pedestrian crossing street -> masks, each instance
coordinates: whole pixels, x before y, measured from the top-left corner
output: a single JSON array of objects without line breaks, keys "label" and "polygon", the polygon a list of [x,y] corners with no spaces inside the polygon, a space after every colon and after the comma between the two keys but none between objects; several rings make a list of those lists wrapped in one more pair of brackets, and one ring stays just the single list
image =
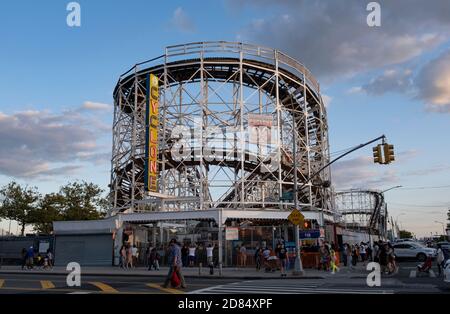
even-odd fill
[{"label": "pedestrian crossing street", "polygon": [[341,286],[336,288],[332,287],[324,287],[324,285],[316,282],[310,282],[303,280],[287,279],[276,280],[272,279],[270,280],[253,280],[214,286],[189,292],[189,294],[270,294],[349,294],[392,294],[393,290],[385,290],[366,287],[358,287],[346,288]]}]

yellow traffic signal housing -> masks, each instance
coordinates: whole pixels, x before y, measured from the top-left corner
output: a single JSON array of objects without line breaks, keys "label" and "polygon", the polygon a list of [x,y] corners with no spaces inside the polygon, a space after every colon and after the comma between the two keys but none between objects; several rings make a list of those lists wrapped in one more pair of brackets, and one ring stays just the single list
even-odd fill
[{"label": "yellow traffic signal housing", "polygon": [[384,152],[384,156],[385,160],[384,162],[385,164],[389,164],[390,162],[395,161],[394,149],[394,145],[388,144],[384,144],[383,146]]},{"label": "yellow traffic signal housing", "polygon": [[374,163],[378,163],[382,164],[383,163],[382,152],[381,145],[377,145],[376,147],[373,147],[373,153]]}]

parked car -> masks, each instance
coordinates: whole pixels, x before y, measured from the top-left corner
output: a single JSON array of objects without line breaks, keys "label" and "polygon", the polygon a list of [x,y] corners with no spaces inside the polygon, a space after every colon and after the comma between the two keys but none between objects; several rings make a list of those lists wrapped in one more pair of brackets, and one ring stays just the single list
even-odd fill
[{"label": "parked car", "polygon": [[441,247],[443,249],[450,250],[450,242],[444,241],[442,242],[438,242],[436,245],[436,247]]},{"label": "parked car", "polygon": [[407,242],[416,242],[416,240],[411,238],[407,238],[403,239],[398,239],[394,241],[393,240],[393,244],[395,244]]},{"label": "parked car", "polygon": [[430,254],[434,258],[437,254],[437,250],[432,248],[428,248],[416,242],[408,242],[404,241],[406,242],[397,243],[393,245],[394,249],[394,253],[397,258],[416,258],[423,263]]}]

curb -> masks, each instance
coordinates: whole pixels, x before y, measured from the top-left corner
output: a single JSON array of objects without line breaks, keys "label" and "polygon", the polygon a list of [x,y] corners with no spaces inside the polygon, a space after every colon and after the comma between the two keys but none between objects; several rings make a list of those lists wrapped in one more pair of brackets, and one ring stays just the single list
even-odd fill
[{"label": "curb", "polygon": [[[229,276],[207,275],[184,275],[185,278],[189,278],[214,279],[231,279],[254,280],[281,279],[325,279],[325,277],[319,276],[293,276],[293,275],[285,277],[274,277],[252,276]],[[131,273],[127,274],[109,273],[85,273],[84,276],[97,276],[120,277],[157,277],[164,278],[167,276],[164,274],[135,274]],[[23,271],[1,271],[0,269],[0,274],[11,274],[15,275],[19,274],[24,275],[48,275],[46,274],[61,276],[67,276],[68,273],[59,272],[55,272]]]}]

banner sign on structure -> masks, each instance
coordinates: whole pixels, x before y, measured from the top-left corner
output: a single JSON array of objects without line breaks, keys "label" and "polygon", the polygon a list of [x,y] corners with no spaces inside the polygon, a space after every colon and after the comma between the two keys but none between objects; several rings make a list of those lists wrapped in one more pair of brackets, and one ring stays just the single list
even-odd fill
[{"label": "banner sign on structure", "polygon": [[229,227],[225,229],[225,239],[228,240],[239,240],[239,228],[231,227]]},{"label": "banner sign on structure", "polygon": [[147,77],[146,113],[146,148],[145,155],[146,159],[145,170],[146,175],[145,178],[145,187],[147,191],[153,192],[157,192],[158,164],[158,142],[159,120],[159,84],[157,76],[150,74]]}]

